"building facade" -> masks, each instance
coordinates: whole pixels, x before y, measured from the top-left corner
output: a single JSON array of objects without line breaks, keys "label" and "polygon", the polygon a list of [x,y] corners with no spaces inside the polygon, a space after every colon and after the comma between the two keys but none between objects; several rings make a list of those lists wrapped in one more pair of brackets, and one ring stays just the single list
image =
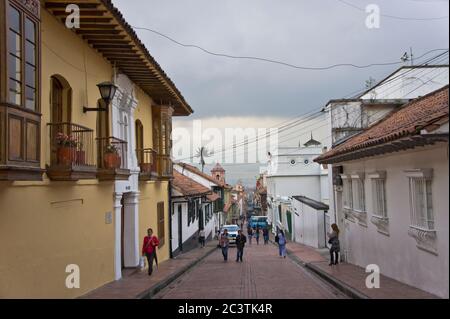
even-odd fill
[{"label": "building facade", "polygon": [[[117,9],[107,0],[92,1],[80,5],[82,16],[80,28],[68,29],[65,24],[67,1],[9,0],[0,2],[0,34],[1,66],[0,93],[0,239],[2,245],[0,261],[0,297],[69,298],[80,296],[106,283],[121,278],[123,269],[138,266],[142,239],[151,226],[161,242],[158,254],[160,262],[169,258],[169,183],[172,173],[170,155],[171,117],[188,115],[193,112],[172,82],[141,43]],[[65,286],[68,265],[76,265],[80,272],[80,287],[72,290]],[[104,23],[89,23],[96,19]]]},{"label": "building facade", "polygon": [[363,132],[354,136],[316,159],[321,164],[327,163],[340,168],[341,190],[336,192],[335,203],[338,219],[342,221],[340,225],[342,246],[341,252],[348,262],[364,267],[370,264],[378,265],[382,274],[444,298],[449,296],[448,276],[449,272],[448,165],[448,85],[440,89],[414,100]]}]

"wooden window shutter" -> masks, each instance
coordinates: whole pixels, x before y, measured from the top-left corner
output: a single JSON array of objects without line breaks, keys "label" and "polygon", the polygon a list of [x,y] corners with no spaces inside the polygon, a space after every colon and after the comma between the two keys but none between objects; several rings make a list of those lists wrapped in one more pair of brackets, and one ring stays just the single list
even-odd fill
[{"label": "wooden window shutter", "polygon": [[164,202],[159,202],[157,205],[157,209],[158,229],[158,236],[160,243],[159,247],[161,247],[164,245],[165,235],[165,229]]}]

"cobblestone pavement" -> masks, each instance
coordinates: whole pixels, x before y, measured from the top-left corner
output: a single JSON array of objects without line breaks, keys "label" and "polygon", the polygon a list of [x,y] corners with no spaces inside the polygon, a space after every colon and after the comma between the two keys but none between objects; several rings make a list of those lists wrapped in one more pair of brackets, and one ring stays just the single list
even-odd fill
[{"label": "cobblestone pavement", "polygon": [[252,245],[246,245],[244,253],[244,261],[240,263],[236,262],[236,247],[230,246],[228,262],[224,262],[220,249],[218,249],[199,264],[153,297],[157,299],[291,299],[300,299],[347,298],[343,294],[288,258],[279,258],[277,247],[271,244],[266,245],[256,245],[254,240]]}]

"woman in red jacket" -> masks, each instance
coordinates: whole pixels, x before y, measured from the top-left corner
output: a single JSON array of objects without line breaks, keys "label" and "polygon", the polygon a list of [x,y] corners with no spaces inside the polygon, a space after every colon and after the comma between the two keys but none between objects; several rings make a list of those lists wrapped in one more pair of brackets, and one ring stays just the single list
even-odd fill
[{"label": "woman in red jacket", "polygon": [[153,262],[155,255],[156,251],[156,247],[159,245],[159,241],[157,237],[153,235],[153,231],[150,227],[147,231],[149,236],[145,236],[144,239],[142,251],[142,256],[146,255],[148,262],[148,273],[149,277],[152,273],[153,269]]}]

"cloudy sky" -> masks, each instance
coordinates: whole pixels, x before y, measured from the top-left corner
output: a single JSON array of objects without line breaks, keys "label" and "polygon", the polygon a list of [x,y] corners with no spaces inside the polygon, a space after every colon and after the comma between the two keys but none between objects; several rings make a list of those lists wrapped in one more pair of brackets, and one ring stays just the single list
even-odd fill
[{"label": "cloudy sky", "polygon": [[[212,51],[234,55],[264,57],[304,66],[325,66],[340,63],[364,64],[397,61],[402,54],[412,46],[417,56],[431,49],[448,47],[448,19],[426,21],[404,20],[381,17],[380,29],[369,29],[364,25],[367,14],[338,0],[170,0],[113,0],[132,26],[154,29],[186,44],[195,44]],[[227,59],[208,55],[194,48],[183,48],[155,34],[138,29],[138,34],[152,54],[176,84],[195,111],[195,118],[226,115],[231,116],[294,116],[318,107],[331,98],[341,97],[362,87],[369,76],[380,79],[392,70],[395,66],[355,69],[344,67],[326,71],[306,71],[256,61]],[[367,1],[344,0],[364,9],[370,3],[378,4],[382,14],[410,18],[433,18],[448,15],[448,1],[424,0]]]},{"label": "cloudy sky", "polygon": [[[342,63],[364,64],[396,62],[411,46],[416,57],[431,49],[448,48],[448,18],[431,20],[416,20],[427,18],[438,18],[448,15],[448,1],[434,0],[314,0],[112,0],[132,26],[153,29],[185,44],[194,44],[214,52],[240,56],[252,56],[276,60],[300,66],[322,67]],[[295,69],[279,65],[243,59],[230,59],[209,55],[197,49],[182,47],[152,32],[137,29],[137,34],[174,82],[195,111],[191,118],[174,120],[175,126],[187,126],[186,122],[202,118],[208,126],[227,127],[242,125],[249,127],[267,127],[319,108],[330,99],[343,97],[364,87],[365,80],[370,77],[380,80],[399,66],[380,66],[364,69],[341,67],[324,71],[312,71]],[[381,13],[380,28],[368,29],[365,23],[367,15],[363,10],[371,3],[378,4]],[[310,134],[306,128],[301,134]]]}]

